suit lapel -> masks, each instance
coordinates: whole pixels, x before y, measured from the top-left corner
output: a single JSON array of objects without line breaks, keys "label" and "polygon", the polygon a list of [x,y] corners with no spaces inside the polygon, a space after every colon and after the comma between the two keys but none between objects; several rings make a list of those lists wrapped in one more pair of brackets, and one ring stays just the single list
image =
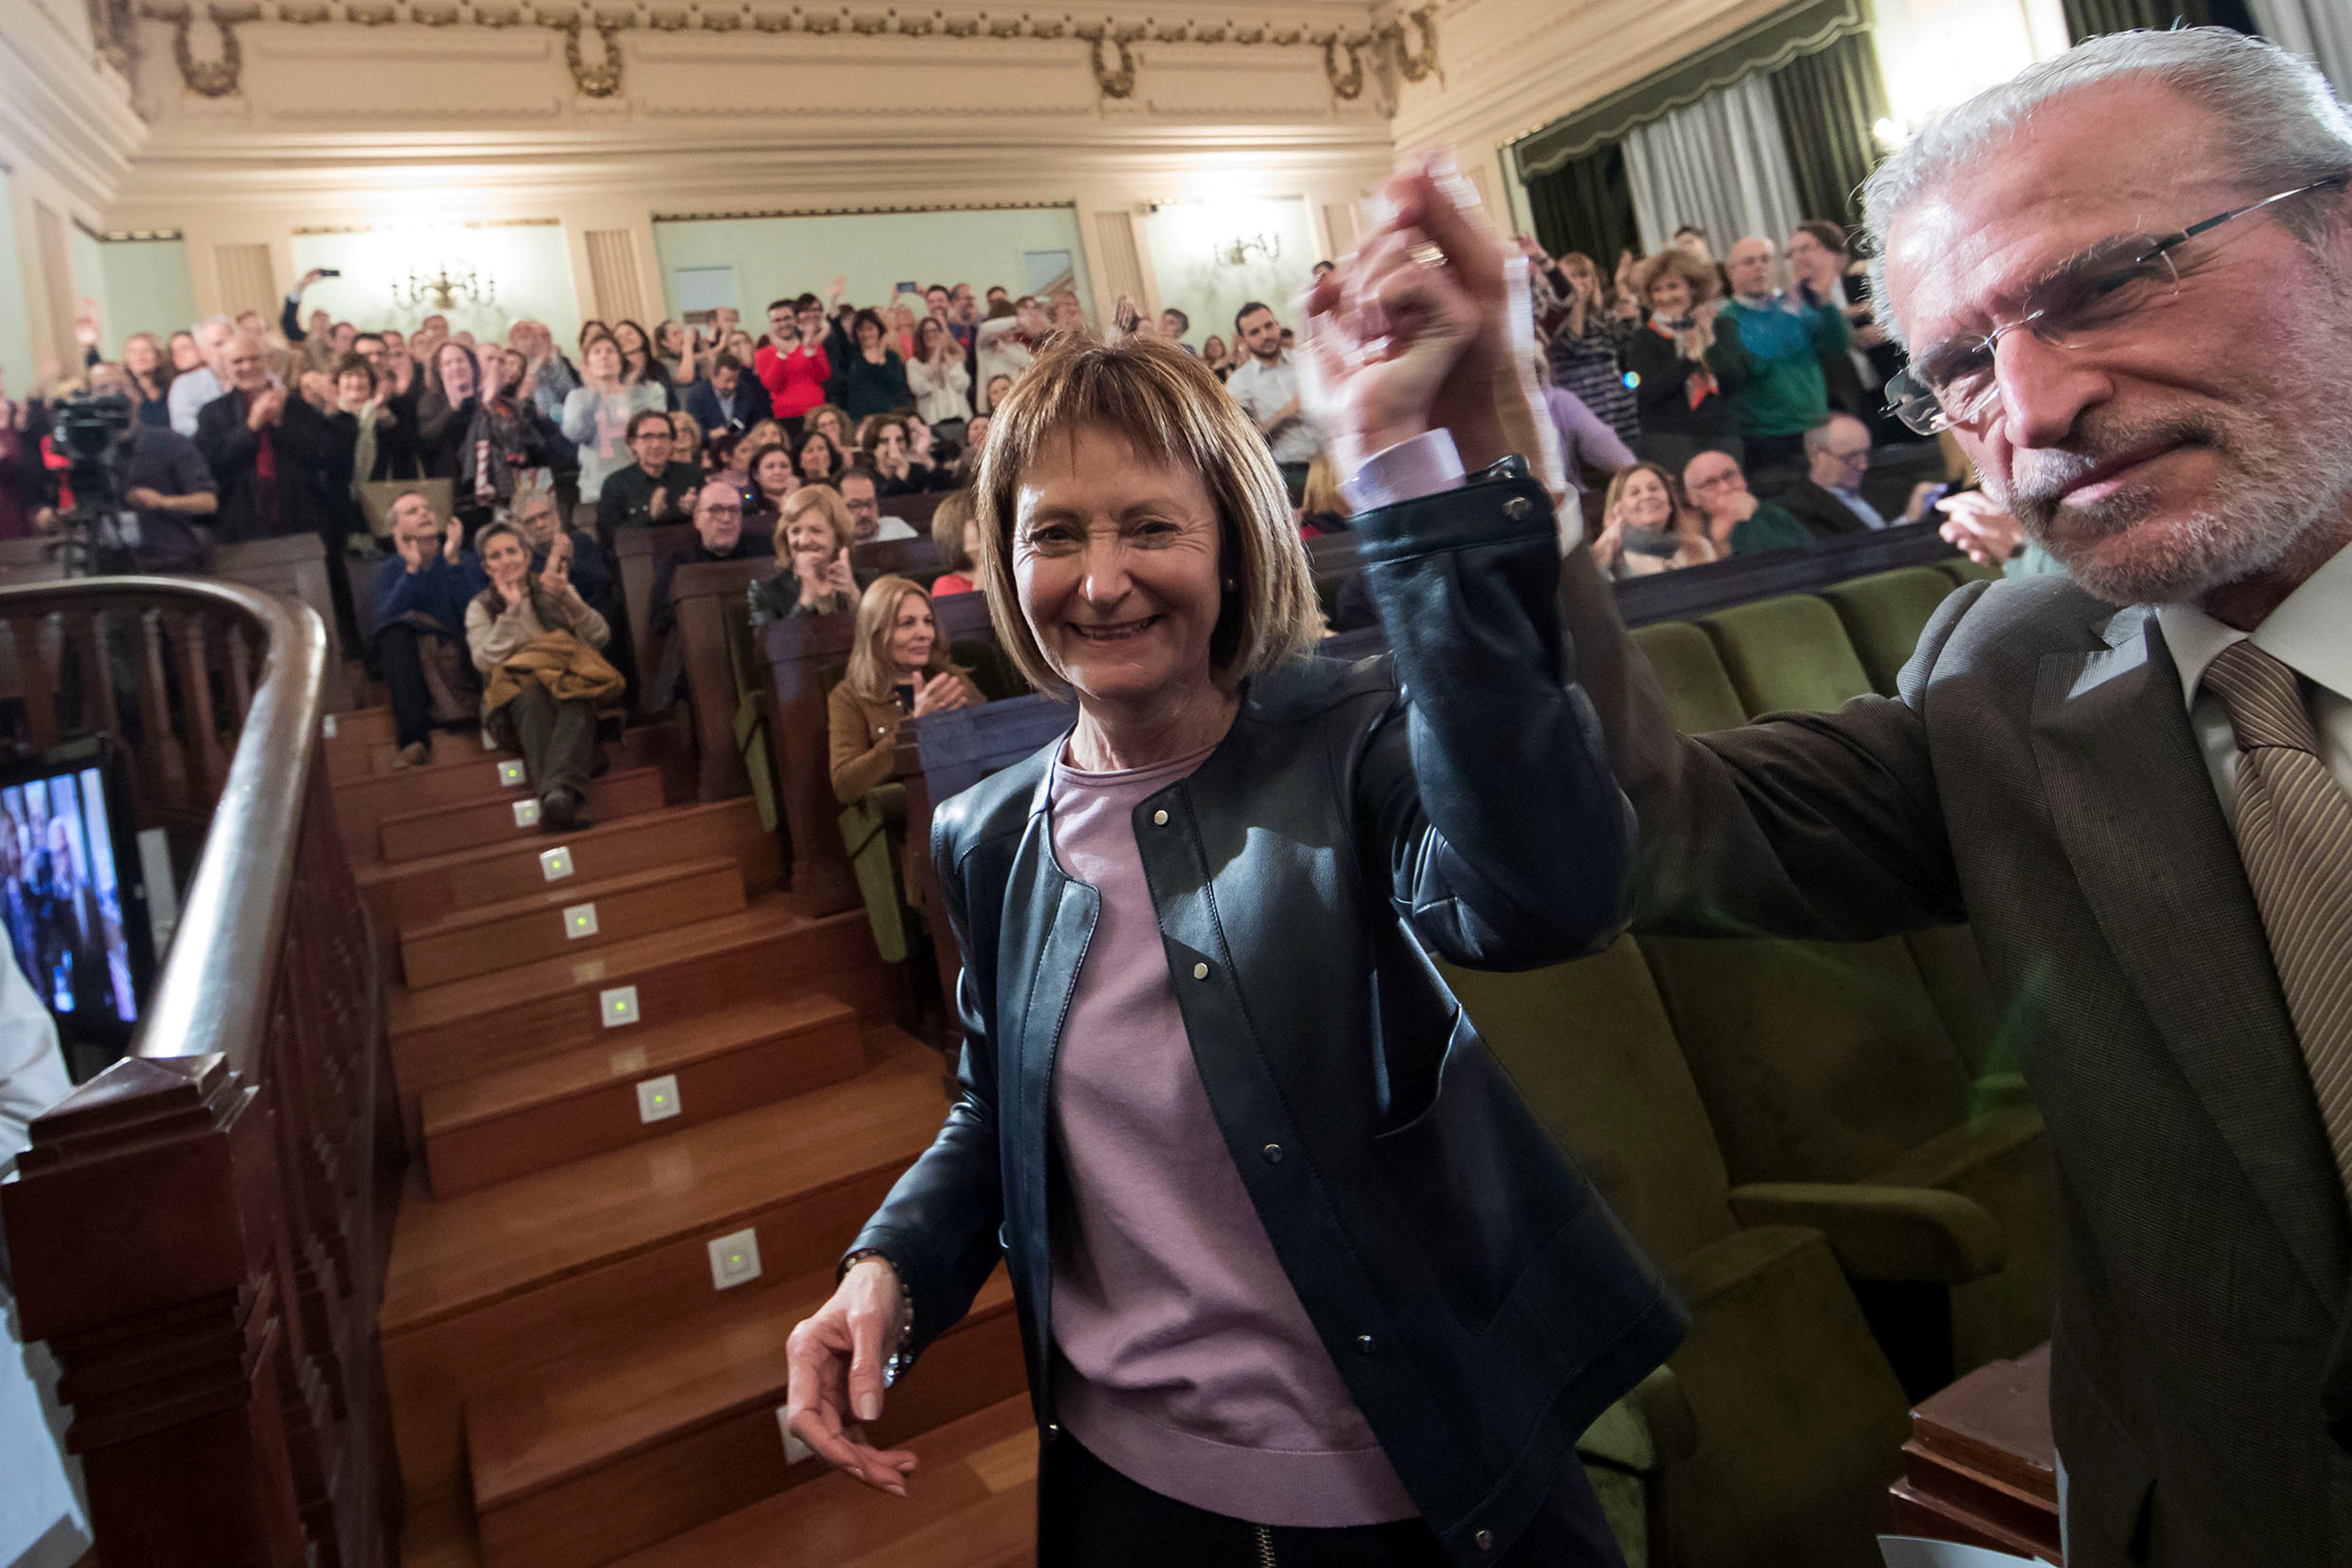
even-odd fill
[{"label": "suit lapel", "polygon": [[2176,668],[2149,614],[2125,610],[2109,624],[2106,647],[2044,657],[2035,696],[2032,733],[2047,803],[2101,931],[2176,1059],[2322,1299],[2332,1310],[2345,1297],[2347,1267],[2346,1199],[2249,884],[2187,718]]}]

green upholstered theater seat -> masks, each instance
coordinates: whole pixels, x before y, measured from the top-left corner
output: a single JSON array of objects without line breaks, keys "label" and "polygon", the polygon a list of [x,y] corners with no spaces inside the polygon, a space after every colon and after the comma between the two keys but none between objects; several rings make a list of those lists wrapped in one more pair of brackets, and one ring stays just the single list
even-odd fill
[{"label": "green upholstered theater seat", "polygon": [[1694,624],[1669,620],[1633,629],[1630,635],[1659,679],[1678,729],[1688,734],[1739,727],[1748,716],[1710,638]]},{"label": "green upholstered theater seat", "polygon": [[[1643,1525],[1627,1518],[1626,1481],[1638,1480],[1645,1498],[1647,1560],[1691,1568],[1749,1568],[1785,1563],[1864,1568],[1880,1562],[1873,1537],[1906,1432],[1906,1400],[1859,1308],[1845,1271],[1868,1272],[1870,1258],[1844,1257],[1848,1228],[1873,1200],[1941,1243],[1980,1253],[1993,1228],[1989,1217],[1944,1194],[1811,1187],[1748,1193],[1728,1187],[1724,1161],[1651,977],[1633,942],[1623,941],[1596,958],[1524,974],[1446,972],[1446,978],[1538,1118],[1585,1170],[1633,1236],[1666,1274],[1692,1317],[1686,1338],[1667,1366],[1601,1419],[1579,1446],[1622,1539],[1632,1545]],[[1811,1205],[1806,1224],[1742,1222],[1742,1207]]]},{"label": "green upholstered theater seat", "polygon": [[1937,568],[1951,577],[1956,584],[1961,584],[1982,580],[1997,580],[2006,575],[1999,568],[1981,565],[1966,556],[1957,555],[1936,562]]},{"label": "green upholstered theater seat", "polygon": [[[2021,1353],[2049,1335],[2055,1198],[2038,1117],[2015,1091],[1979,1090],[2015,1067],[1997,1047],[1999,1012],[1964,926],[1852,945],[1737,938],[1643,938],[1643,942],[1736,1183],[1793,1181],[1931,1185],[1979,1201],[2002,1225],[2010,1261],[1993,1277],[1953,1283],[1948,1360],[1955,1371]],[[1829,710],[1874,689],[1837,612],[1825,598],[1794,595],[1731,607],[1704,624],[1749,716],[1790,710]],[[1916,1386],[1944,1360],[1889,1337],[1887,1343]],[[1909,650],[1894,647],[1895,611],[1880,608],[1885,656],[1898,670]],[[1927,600],[1924,584],[1912,590],[1914,606]]]},{"label": "green upholstered theater seat", "polygon": [[1726,669],[1749,716],[1784,710],[1829,710],[1873,688],[1837,615],[1824,600],[1809,595],[1793,595],[1756,601],[1718,611],[1700,623],[1715,643]]},{"label": "green upholstered theater seat", "polygon": [[1874,689],[1883,695],[1895,696],[1898,678],[1931,616],[1956,587],[1948,576],[1930,567],[1908,567],[1856,578],[1825,587],[1821,595],[1833,607]]}]

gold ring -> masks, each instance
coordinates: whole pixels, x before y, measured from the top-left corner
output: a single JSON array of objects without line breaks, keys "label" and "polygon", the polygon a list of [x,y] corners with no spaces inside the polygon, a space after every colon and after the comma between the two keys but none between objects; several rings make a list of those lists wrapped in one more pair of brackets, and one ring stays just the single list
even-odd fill
[{"label": "gold ring", "polygon": [[1412,247],[1409,252],[1410,258],[1417,265],[1425,268],[1435,268],[1444,266],[1447,258],[1441,247],[1433,242],[1425,241]]}]

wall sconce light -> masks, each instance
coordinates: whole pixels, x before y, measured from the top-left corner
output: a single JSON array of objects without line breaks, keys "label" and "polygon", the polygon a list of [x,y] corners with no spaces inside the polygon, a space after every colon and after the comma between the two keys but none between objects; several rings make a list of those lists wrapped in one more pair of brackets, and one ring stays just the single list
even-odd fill
[{"label": "wall sconce light", "polygon": [[411,310],[430,304],[435,310],[446,311],[462,302],[484,307],[496,301],[495,279],[478,275],[469,264],[441,261],[435,276],[427,278],[413,268],[405,283],[394,281],[390,289],[395,308]]},{"label": "wall sconce light", "polygon": [[1247,265],[1255,257],[1269,263],[1279,258],[1282,250],[1279,237],[1262,234],[1252,236],[1237,236],[1212,248],[1213,258],[1219,265],[1236,268]]}]

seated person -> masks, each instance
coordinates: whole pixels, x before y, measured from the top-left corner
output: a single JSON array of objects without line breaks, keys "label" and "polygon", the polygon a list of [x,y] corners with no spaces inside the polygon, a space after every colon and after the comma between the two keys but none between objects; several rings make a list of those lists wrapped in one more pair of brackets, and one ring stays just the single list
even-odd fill
[{"label": "seated person", "polygon": [[1718,556],[1754,554],[1776,550],[1810,548],[1813,537],[1797,519],[1774,502],[1759,500],[1749,489],[1740,464],[1726,453],[1706,449],[1691,458],[1684,470],[1685,491],[1705,514],[1707,535]]},{"label": "seated person", "polygon": [[439,519],[424,492],[410,489],[395,498],[390,510],[394,553],[379,564],[373,591],[376,646],[394,713],[401,765],[420,765],[432,760],[431,736],[436,728],[469,728],[478,721],[478,681],[459,641],[466,634],[467,603],[488,585],[476,555],[462,549],[463,523]]},{"label": "seated person", "polygon": [[1644,461],[1617,472],[1607,491],[1603,530],[1591,544],[1593,562],[1603,572],[1621,579],[1713,562],[1717,556],[1700,513],[1679,500],[1671,476],[1658,464]]},{"label": "seated person", "polygon": [[696,465],[676,459],[677,437],[669,415],[656,407],[636,411],[628,420],[625,437],[635,461],[606,475],[597,501],[599,533],[608,537],[620,529],[688,522],[702,475]]},{"label": "seated person", "polygon": [[572,550],[568,535],[557,535],[543,569],[534,577],[524,541],[512,526],[493,522],[476,540],[488,584],[465,610],[466,633],[475,666],[484,678],[482,725],[499,748],[521,755],[540,800],[541,829],[554,833],[584,825],[581,811],[594,763],[595,703],[621,696],[623,679],[597,654],[611,636],[606,621],[580,595],[567,575]]},{"label": "seated person", "polygon": [[747,520],[760,519],[762,532],[769,531],[780,517],[784,500],[802,485],[789,448],[779,441],[746,447],[743,466],[750,500]]},{"label": "seated person", "polygon": [[731,354],[721,353],[711,365],[708,377],[692,383],[684,392],[684,411],[692,416],[706,434],[714,436],[720,431],[743,432],[752,420],[768,414],[771,403],[764,391],[746,385],[740,363]]},{"label": "seated person", "polygon": [[861,544],[917,538],[915,529],[899,518],[884,516],[880,510],[877,479],[873,473],[852,468],[838,478],[836,485],[854,524],[853,543]]},{"label": "seated person", "polygon": [[932,583],[930,592],[934,597],[980,591],[977,577],[980,534],[972,495],[968,489],[950,492],[938,505],[933,515],[931,531],[935,552],[943,574]]},{"label": "seated person", "polygon": [[583,598],[609,621],[618,613],[617,579],[593,535],[585,531],[562,529],[561,506],[551,491],[530,487],[518,490],[508,518],[530,551],[530,571],[536,574],[543,571],[556,537],[568,537],[572,547],[569,578]]},{"label": "seated person", "polygon": [[[1780,495],[1780,502],[1818,538],[1856,534],[1885,528],[1891,523],[1862,493],[1862,482],[1868,470],[1873,449],[1872,432],[1864,421],[1849,414],[1832,413],[1827,420],[1804,433],[1803,444],[1808,468],[1807,477]],[[1915,485],[1901,522],[1915,523],[1924,520],[1929,502],[1940,487],[1931,480]]]},{"label": "seated person", "polygon": [[683,565],[761,559],[770,552],[769,542],[756,536],[745,536],[742,495],[729,480],[714,479],[703,485],[695,499],[693,519],[698,539],[659,558],[655,566],[649,607],[649,625],[657,635],[667,635],[675,626],[676,613],[670,594],[676,572]]},{"label": "seated person", "polygon": [[810,430],[802,438],[797,458],[797,468],[804,483],[831,485],[835,482],[843,465],[839,450],[830,437],[820,431]]},{"label": "seated person", "polygon": [[794,615],[844,614],[856,607],[858,591],[849,559],[851,521],[840,494],[827,486],[812,485],[793,492],[786,498],[772,537],[780,569],[773,577],[749,584],[750,610],[754,626]]},{"label": "seated person", "polygon": [[929,486],[932,471],[928,460],[919,461],[913,458],[908,432],[910,425],[918,423],[891,414],[867,418],[861,431],[861,447],[866,460],[865,465],[877,480],[878,495],[887,497],[923,493]]},{"label": "seated person", "polygon": [[831,777],[836,798],[848,806],[889,777],[900,723],[935,712],[981,705],[986,700],[964,671],[950,663],[946,642],[938,636],[929,595],[908,578],[887,574],[868,586],[860,601],[847,671],[828,697]]}]

